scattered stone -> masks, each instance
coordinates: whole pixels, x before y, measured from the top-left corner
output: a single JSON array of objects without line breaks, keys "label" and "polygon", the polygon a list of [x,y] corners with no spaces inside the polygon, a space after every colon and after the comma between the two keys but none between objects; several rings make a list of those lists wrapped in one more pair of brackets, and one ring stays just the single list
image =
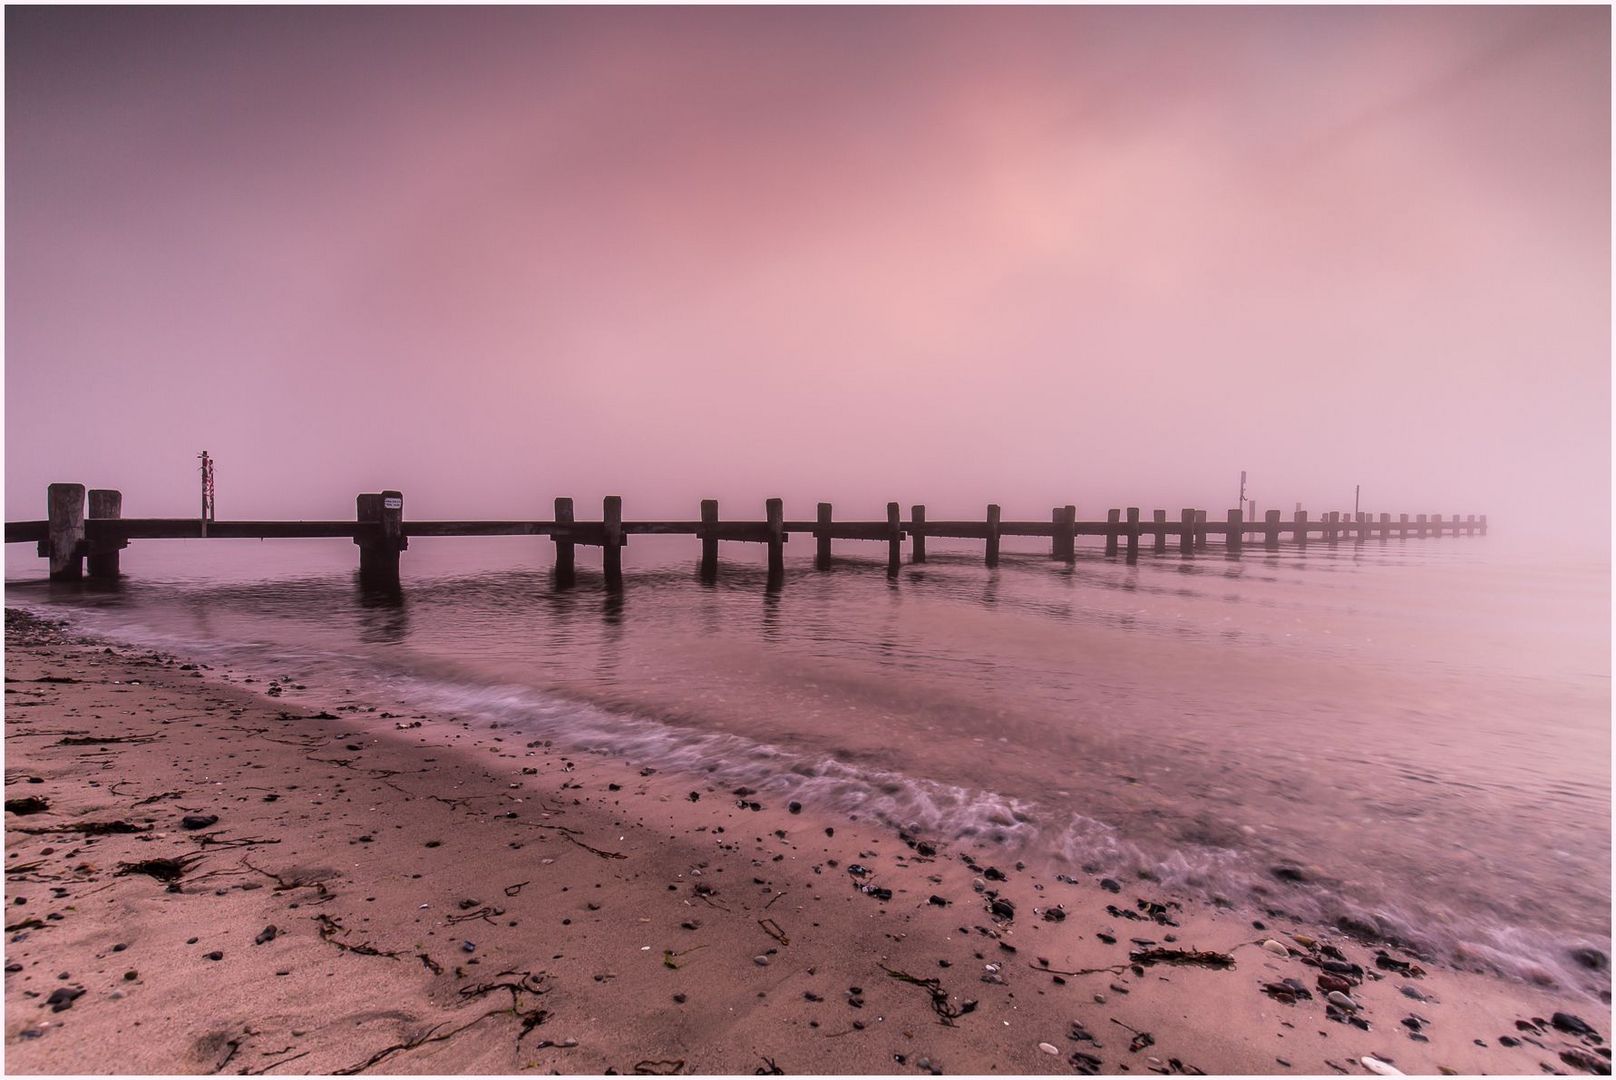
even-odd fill
[{"label": "scattered stone", "polygon": [[1059,1056],[1060,1052],[1059,1048],[1047,1042],[1041,1042],[1037,1045],[1039,1050],[1051,1056]]},{"label": "scattered stone", "polygon": [[1555,1012],[1551,1019],[1552,1026],[1561,1031],[1580,1036],[1596,1034],[1595,1029],[1575,1015],[1563,1012]]},{"label": "scattered stone", "polygon": [[758,966],[768,966],[770,962],[769,956],[760,954],[753,957],[753,962]]},{"label": "scattered stone", "polygon": [[1401,1071],[1391,1064],[1371,1056],[1365,1055],[1359,1059],[1364,1067],[1373,1073],[1384,1076],[1393,1075],[1404,1075]]},{"label": "scattered stone", "polygon": [[279,933],[278,928],[272,924],[267,926],[255,937],[254,944],[259,945],[265,944],[275,939]]},{"label": "scattered stone", "polygon": [[1285,945],[1273,939],[1268,939],[1263,941],[1261,947],[1266,951],[1278,957],[1289,957],[1289,950]]},{"label": "scattered stone", "polygon": [[207,814],[190,814],[183,817],[181,823],[182,828],[193,831],[207,828],[217,823],[219,819],[217,815]]},{"label": "scattered stone", "polygon": [[17,799],[9,799],[4,801],[4,808],[6,812],[24,816],[46,811],[49,805],[46,799],[38,797],[28,797]]},{"label": "scattered stone", "polygon": [[83,987],[59,987],[49,995],[45,1003],[50,1006],[53,1012],[61,1012],[71,1008],[74,1002],[86,992]]}]

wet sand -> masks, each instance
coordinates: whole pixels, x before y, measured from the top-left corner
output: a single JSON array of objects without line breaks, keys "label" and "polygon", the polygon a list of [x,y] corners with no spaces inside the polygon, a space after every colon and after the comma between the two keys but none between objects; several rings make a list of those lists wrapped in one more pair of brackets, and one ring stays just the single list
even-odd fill
[{"label": "wet sand", "polygon": [[[1371,1073],[1366,1057],[1408,1073],[1608,1072],[1608,1006],[1465,972],[1256,913],[1194,906],[1148,881],[1057,880],[963,847],[895,833],[659,769],[659,762],[561,753],[508,731],[483,732],[453,718],[240,684],[159,654],[88,641],[8,612],[6,676],[7,919],[6,1066],[13,1073],[643,1072],[1064,1073],[1078,1072]],[[1329,987],[1347,995],[1348,1009],[1328,1004]]]}]

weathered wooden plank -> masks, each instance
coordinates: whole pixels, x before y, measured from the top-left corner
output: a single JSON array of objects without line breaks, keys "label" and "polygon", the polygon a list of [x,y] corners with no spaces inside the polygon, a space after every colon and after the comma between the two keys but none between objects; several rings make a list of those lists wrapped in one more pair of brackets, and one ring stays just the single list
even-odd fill
[{"label": "weathered wooden plank", "polygon": [[995,504],[990,504],[987,508],[985,527],[986,550],[985,555],[986,566],[995,567],[999,564],[999,548],[1001,507]]},{"label": "weathered wooden plank", "polygon": [[1126,509],[1127,562],[1136,562],[1139,554],[1140,526],[1140,509],[1136,507],[1130,507]]},{"label": "weathered wooden plank", "polygon": [[912,538],[912,562],[919,563],[926,563],[926,522],[925,505],[916,503],[911,509],[911,521],[909,525],[909,531]]},{"label": "weathered wooden plank", "polygon": [[1227,550],[1237,554],[1242,551],[1244,538],[1243,527],[1243,515],[1240,509],[1228,510],[1225,537]]},{"label": "weathered wooden plank", "polygon": [[766,509],[768,571],[770,578],[778,580],[783,574],[783,544],[785,540],[785,533],[783,527],[783,502],[780,498],[766,499]]},{"label": "weathered wooden plank", "polygon": [[[574,511],[573,500],[569,497],[558,497],[554,500],[555,528],[550,531],[555,547],[554,575],[557,588],[570,588],[576,582],[575,555],[575,542],[569,538],[569,527],[574,521]],[[413,530],[407,525],[406,531],[409,535]]]},{"label": "weathered wooden plank", "polygon": [[7,522],[5,526],[5,543],[33,542],[38,543],[49,541],[49,523],[45,520],[33,521]]},{"label": "weathered wooden plank", "polygon": [[56,484],[47,486],[49,577],[55,580],[76,580],[82,578],[85,537],[85,487],[81,484]]},{"label": "weathered wooden plank", "polygon": [[1154,536],[1153,553],[1158,554],[1166,554],[1169,534],[1165,510],[1158,509],[1153,512],[1153,522]]},{"label": "weathered wooden plank", "polygon": [[832,550],[833,508],[831,503],[820,502],[817,508],[818,518],[816,523],[818,527],[814,534],[816,538],[816,564],[819,569],[829,569],[832,559]]},{"label": "weathered wooden plank", "polygon": [[901,560],[901,542],[905,534],[901,526],[900,508],[898,502],[888,502],[887,507],[887,522],[889,534],[888,555],[888,575],[895,575],[899,573]]},{"label": "weathered wooden plank", "polygon": [[604,496],[603,501],[603,572],[607,587],[611,589],[622,588],[621,550],[623,543],[622,516],[622,496]]},{"label": "weathered wooden plank", "polygon": [[1120,509],[1114,508],[1107,511],[1104,554],[1108,557],[1115,557],[1118,553],[1118,545]]},{"label": "weathered wooden plank", "polygon": [[716,578],[718,562],[719,524],[719,505],[717,499],[701,500],[700,507],[700,518],[701,553],[700,572],[702,577],[710,581]]},{"label": "weathered wooden plank", "polygon": [[[101,581],[117,581],[120,571],[120,550],[127,545],[127,540],[100,538],[89,540],[87,530],[88,558],[88,571],[91,579]],[[121,517],[121,492],[110,489],[91,489],[88,493],[88,510],[87,525],[89,520],[115,520]]]}]

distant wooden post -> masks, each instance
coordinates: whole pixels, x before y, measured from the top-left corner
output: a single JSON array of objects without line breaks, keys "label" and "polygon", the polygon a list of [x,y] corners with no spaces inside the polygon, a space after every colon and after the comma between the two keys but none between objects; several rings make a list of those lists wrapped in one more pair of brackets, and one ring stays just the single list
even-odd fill
[{"label": "distant wooden post", "polygon": [[1468,515],[1466,521],[1466,535],[1474,535],[1476,528],[1476,520],[1475,515]]},{"label": "distant wooden post", "polygon": [[[127,545],[127,541],[103,539],[91,541],[88,550],[88,571],[91,579],[104,581],[115,581],[119,576],[120,550]],[[117,520],[121,518],[121,492],[108,489],[93,489],[88,492],[88,518],[92,520]]]},{"label": "distant wooden post", "polygon": [[79,580],[83,573],[85,494],[84,484],[48,484],[47,495],[48,540],[43,544],[41,554],[49,557],[49,577],[54,580]]},{"label": "distant wooden post", "polygon": [[1324,519],[1324,540],[1331,545],[1337,543],[1339,527],[1340,512],[1326,512]]},{"label": "distant wooden post", "polygon": [[[554,537],[555,549],[555,561],[554,574],[556,587],[570,588],[575,582],[575,543],[568,533]],[[574,523],[573,499],[565,497],[559,497],[554,500],[554,518],[557,525],[569,529]]]},{"label": "distant wooden post", "polygon": [[1389,540],[1391,528],[1391,515],[1388,513],[1381,513],[1379,523],[1380,538],[1383,543]]},{"label": "distant wooden post", "polygon": [[1118,526],[1120,515],[1120,509],[1108,509],[1107,514],[1107,530],[1105,536],[1105,556],[1113,557],[1118,554]]},{"label": "distant wooden post", "polygon": [[1267,510],[1265,514],[1264,523],[1264,539],[1265,549],[1269,551],[1278,551],[1280,543],[1280,510]]},{"label": "distant wooden post", "polygon": [[1126,509],[1128,543],[1126,556],[1128,563],[1136,562],[1139,554],[1140,529],[1139,525],[1140,511],[1138,507],[1130,507]]},{"label": "distant wooden post", "polygon": [[1052,540],[1051,557],[1069,562],[1075,560],[1075,506],[1055,507],[1052,511]]},{"label": "distant wooden post", "polygon": [[887,507],[887,518],[889,542],[889,554],[888,571],[889,575],[895,575],[899,573],[901,562],[901,542],[903,534],[901,527],[900,508],[898,502],[888,502]]},{"label": "distant wooden post", "polygon": [[776,498],[766,500],[766,513],[768,537],[768,574],[771,579],[777,579],[783,576],[783,545],[784,541],[783,518],[783,503],[781,499]]},{"label": "distant wooden post", "polygon": [[400,552],[408,546],[402,528],[403,499],[399,491],[384,491],[379,493],[359,494],[356,501],[356,516],[359,523],[370,527],[354,538],[360,549],[360,584],[363,589],[379,591],[396,592],[400,587]]},{"label": "distant wooden post", "polygon": [[1409,528],[1409,517],[1406,513],[1399,515],[1399,539],[1406,540],[1408,536]]},{"label": "distant wooden post", "polygon": [[1184,508],[1181,512],[1180,547],[1180,555],[1189,556],[1193,554],[1195,536],[1196,510],[1189,508]]},{"label": "distant wooden post", "polygon": [[1153,548],[1153,552],[1158,555],[1167,553],[1168,547],[1168,532],[1166,524],[1166,510],[1157,509],[1153,511],[1153,522],[1155,529]]},{"label": "distant wooden post", "polygon": [[719,540],[716,527],[719,520],[719,507],[718,500],[701,500],[700,506],[701,538],[701,558],[699,576],[706,581],[713,581],[717,576]]},{"label": "distant wooden post", "polygon": [[1205,551],[1208,545],[1206,527],[1207,515],[1205,510],[1196,510],[1195,515],[1195,549]]},{"label": "distant wooden post", "polygon": [[622,498],[618,496],[606,496],[603,500],[603,569],[607,587],[611,589],[619,589],[622,585],[621,548],[623,542],[622,523]]},{"label": "distant wooden post", "polygon": [[1487,526],[1488,522],[1486,513],[1478,516],[1479,533],[1483,536],[1487,536]]},{"label": "distant wooden post", "polygon": [[1305,547],[1308,539],[1308,524],[1306,511],[1300,509],[1295,512],[1293,522],[1293,540],[1297,547]]},{"label": "distant wooden post", "polygon": [[986,566],[995,567],[999,564],[999,550],[1001,507],[995,504],[991,504],[987,507],[986,530],[986,552],[985,556]]},{"label": "distant wooden post", "polygon": [[817,536],[816,565],[820,570],[829,569],[831,562],[831,541],[830,530],[832,526],[832,503],[822,502],[818,504],[818,519],[819,531]]},{"label": "distant wooden post", "polygon": [[1243,548],[1243,518],[1242,511],[1238,509],[1233,509],[1228,512],[1227,518],[1226,549],[1232,553],[1239,554]]},{"label": "distant wooden post", "polygon": [[1420,514],[1416,516],[1416,537],[1423,538],[1428,535],[1427,515]]},{"label": "distant wooden post", "polygon": [[917,504],[912,507],[911,519],[912,562],[919,563],[926,563],[925,530],[925,505]]}]

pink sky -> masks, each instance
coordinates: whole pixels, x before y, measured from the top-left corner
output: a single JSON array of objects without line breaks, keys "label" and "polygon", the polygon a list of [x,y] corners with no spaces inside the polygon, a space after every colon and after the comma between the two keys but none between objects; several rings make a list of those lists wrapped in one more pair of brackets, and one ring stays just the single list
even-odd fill
[{"label": "pink sky", "polygon": [[399,487],[412,517],[547,517],[551,497],[569,493],[592,515],[603,493],[622,493],[627,516],[692,516],[699,497],[721,498],[726,515],[759,515],[765,496],[785,496],[788,516],[809,516],[817,498],[875,517],[889,498],[962,515],[997,500],[1008,517],[1045,517],[1053,505],[1229,508],[1243,467],[1260,507],[1350,508],[1354,482],[1372,511],[1489,513],[1501,528],[1608,520],[1610,475],[1610,28],[1607,8],[746,9],[7,9],[6,517],[43,517],[43,485],[55,479],[122,488],[129,516],[193,515],[197,450],[217,456],[220,517],[351,517],[354,492]]}]

